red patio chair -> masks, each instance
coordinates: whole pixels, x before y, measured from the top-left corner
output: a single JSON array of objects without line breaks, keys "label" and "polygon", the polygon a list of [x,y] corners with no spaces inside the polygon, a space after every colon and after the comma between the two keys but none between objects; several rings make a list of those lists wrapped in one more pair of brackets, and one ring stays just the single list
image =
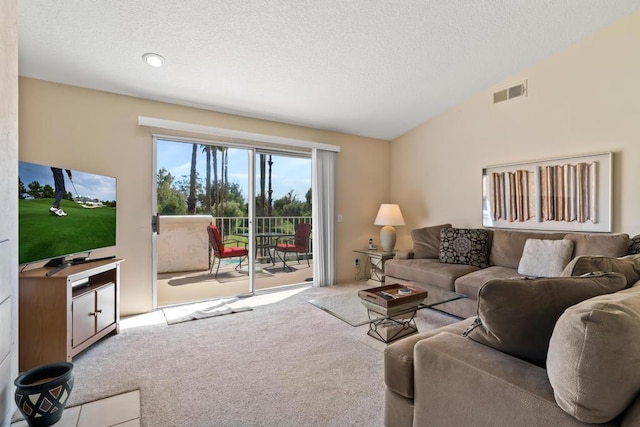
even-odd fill
[{"label": "red patio chair", "polygon": [[[283,270],[285,269],[294,270],[286,262],[286,254],[289,253],[309,253],[309,242],[311,233],[312,225],[307,223],[300,223],[296,228],[295,234],[291,242],[277,243],[275,249],[277,255],[283,263]],[[306,257],[309,266],[309,256]],[[298,264],[301,262],[298,256]],[[283,252],[284,256],[281,255]]]},{"label": "red patio chair", "polygon": [[220,265],[222,259],[238,257],[240,258],[239,264],[235,268],[237,271],[241,266],[243,257],[248,257],[248,251],[246,247],[225,247],[225,243],[235,242],[232,240],[228,239],[224,241],[222,240],[218,229],[216,225],[210,224],[207,228],[210,246],[212,250],[213,260],[210,260],[210,275],[217,258],[218,260],[218,264],[214,278],[217,276]]}]

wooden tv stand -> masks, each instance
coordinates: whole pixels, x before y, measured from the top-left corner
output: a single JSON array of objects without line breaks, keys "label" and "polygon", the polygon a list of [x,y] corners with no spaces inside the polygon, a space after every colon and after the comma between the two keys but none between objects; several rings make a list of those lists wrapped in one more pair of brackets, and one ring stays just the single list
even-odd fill
[{"label": "wooden tv stand", "polygon": [[74,265],[64,269],[49,277],[45,273],[54,269],[44,267],[22,272],[19,276],[19,370],[24,371],[43,364],[62,361],[71,362],[73,357],[97,341],[109,334],[119,332],[120,263],[121,259],[111,259]]}]

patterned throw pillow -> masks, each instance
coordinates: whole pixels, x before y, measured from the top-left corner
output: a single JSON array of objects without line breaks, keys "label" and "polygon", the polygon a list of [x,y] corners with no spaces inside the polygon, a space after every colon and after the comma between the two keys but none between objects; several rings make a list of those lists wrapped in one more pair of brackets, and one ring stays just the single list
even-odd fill
[{"label": "patterned throw pillow", "polygon": [[640,254],[640,235],[636,235],[631,239],[629,244],[628,255],[631,255]]},{"label": "patterned throw pillow", "polygon": [[489,231],[481,229],[470,229],[446,228],[441,230],[439,257],[440,262],[452,264],[463,264],[476,266],[481,268],[485,268],[489,266],[488,257],[488,251]]}]

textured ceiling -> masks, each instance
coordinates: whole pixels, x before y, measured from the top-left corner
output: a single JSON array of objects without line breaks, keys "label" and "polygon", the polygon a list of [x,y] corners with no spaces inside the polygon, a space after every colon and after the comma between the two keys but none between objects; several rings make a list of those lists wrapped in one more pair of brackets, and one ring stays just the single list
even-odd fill
[{"label": "textured ceiling", "polygon": [[[23,76],[242,115],[390,140],[623,16],[640,8],[639,0],[219,0],[19,0],[19,72]],[[164,67],[156,69],[143,63],[141,57],[144,52],[156,52],[167,58]]]}]

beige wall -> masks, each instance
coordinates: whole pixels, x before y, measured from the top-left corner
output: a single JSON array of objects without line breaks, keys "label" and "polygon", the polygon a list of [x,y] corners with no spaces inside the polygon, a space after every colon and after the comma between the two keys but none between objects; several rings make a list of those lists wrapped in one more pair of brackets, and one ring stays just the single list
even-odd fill
[{"label": "beige wall", "polygon": [[[640,39],[640,12],[636,12],[605,29],[546,59],[404,135],[392,141],[391,182],[391,199],[401,205],[408,226],[399,228],[399,246],[410,247],[409,232],[411,228],[448,222],[460,227],[481,227],[481,171],[484,166],[610,151],[614,152],[613,230],[617,232],[640,233],[640,199],[638,195],[640,148],[640,58],[638,51]],[[492,92],[528,80],[528,96],[492,105]]]},{"label": "beige wall", "polygon": [[353,278],[351,249],[366,246],[366,238],[378,232],[373,223],[378,205],[387,199],[389,192],[389,142],[337,133],[218,113],[25,78],[20,78],[20,136],[19,159],[37,163],[52,164],[118,177],[117,247],[91,256],[114,255],[127,259],[122,266],[122,313],[129,314],[148,311],[152,306],[151,274],[152,268],[151,227],[152,144],[152,130],[137,126],[137,116],[147,116],[320,142],[341,146],[341,151],[337,157],[337,178],[339,182],[336,197],[337,210],[343,214],[344,222],[337,225],[337,281],[342,282]]},{"label": "beige wall", "polygon": [[18,128],[18,41],[17,18],[17,0],[8,0],[0,3],[0,198],[0,280],[0,425],[8,425],[15,407],[13,400],[14,389],[13,380],[18,376],[18,319],[17,302],[18,298],[17,199],[15,191],[17,186]]}]

